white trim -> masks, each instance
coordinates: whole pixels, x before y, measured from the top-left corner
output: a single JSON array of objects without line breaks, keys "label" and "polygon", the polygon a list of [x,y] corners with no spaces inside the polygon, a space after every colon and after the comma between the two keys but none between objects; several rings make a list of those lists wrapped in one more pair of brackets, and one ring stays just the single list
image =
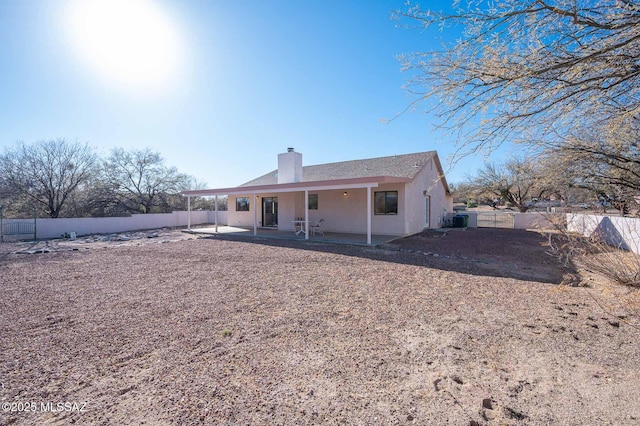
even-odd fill
[{"label": "white trim", "polygon": [[308,200],[309,192],[310,191],[306,190],[304,191],[305,197],[305,205],[304,203],[305,209],[305,240],[309,240],[309,217]]},{"label": "white trim", "polygon": [[258,193],[270,193],[293,192],[308,190],[310,191],[352,189],[371,187],[376,187],[381,184],[394,183],[407,183],[412,179],[382,176],[368,178],[356,178],[340,180],[317,181],[311,182],[303,182],[284,184],[244,186],[201,190],[194,190],[182,191],[183,196],[201,196],[224,195],[236,195]]},{"label": "white trim", "polygon": [[372,206],[372,200],[371,196],[372,188],[367,188],[367,244],[371,246],[372,240],[372,209],[371,204]]},{"label": "white trim", "polygon": [[[216,194],[214,198],[215,210],[215,231],[217,234],[218,230],[218,197]],[[228,205],[228,202],[227,203]]]},{"label": "white trim", "polygon": [[257,236],[257,195],[254,191],[253,194],[252,200],[250,200],[250,206],[252,201],[254,205],[254,236]]},{"label": "white trim", "polygon": [[188,212],[187,229],[190,230],[191,228],[191,198],[192,197],[188,196]]},{"label": "white trim", "polygon": [[[334,185],[311,186],[307,187],[288,188],[266,187],[258,193],[287,193],[292,192],[315,191],[333,190],[354,189],[370,188],[379,186],[379,183],[368,183],[366,184],[356,184]],[[255,189],[243,190],[240,187],[219,193],[219,195],[240,195],[255,194],[257,193]]]},{"label": "white trim", "polygon": [[430,195],[426,195],[425,197],[424,195],[425,203],[424,201],[425,209],[425,217],[424,215],[425,228],[430,228],[431,226],[431,217],[430,213],[431,209],[431,197]]}]

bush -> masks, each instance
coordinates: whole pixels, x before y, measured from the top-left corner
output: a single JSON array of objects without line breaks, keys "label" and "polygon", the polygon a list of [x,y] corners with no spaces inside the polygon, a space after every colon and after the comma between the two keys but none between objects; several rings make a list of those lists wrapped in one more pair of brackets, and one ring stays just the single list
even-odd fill
[{"label": "bush", "polygon": [[594,224],[593,231],[589,237],[569,232],[565,224],[548,217],[549,221],[554,224],[555,232],[548,233],[548,253],[556,257],[566,266],[572,263],[579,265],[588,270],[597,272],[608,279],[618,284],[630,287],[640,288],[640,255],[624,249],[622,242],[614,246],[607,243],[607,235]]}]

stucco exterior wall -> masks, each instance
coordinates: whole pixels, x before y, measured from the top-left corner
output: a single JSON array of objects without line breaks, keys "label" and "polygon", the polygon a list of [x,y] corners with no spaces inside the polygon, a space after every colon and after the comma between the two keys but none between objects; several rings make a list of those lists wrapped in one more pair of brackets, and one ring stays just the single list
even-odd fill
[{"label": "stucco exterior wall", "polygon": [[294,231],[294,225],[292,222],[297,217],[304,216],[304,210],[301,214],[297,214],[298,208],[298,204],[302,205],[304,196],[304,193],[281,193],[273,196],[278,196],[278,230]]},{"label": "stucco exterior wall", "polygon": [[[228,208],[227,219],[229,226],[253,226],[254,222],[254,211],[256,204],[255,198],[251,195],[247,196],[244,195],[240,196],[228,196]],[[249,198],[249,211],[236,211],[236,198],[247,197]],[[258,214],[258,221],[261,221],[261,216]]]},{"label": "stucco exterior wall", "polygon": [[[374,211],[374,205],[372,204],[372,211],[373,215],[372,220],[372,233],[383,235],[402,235],[406,234],[405,227],[405,219],[407,212],[406,204],[404,200],[406,199],[406,184],[391,184],[387,185],[382,185],[377,188],[372,188],[372,202],[374,204],[375,196],[375,192],[382,191],[398,191],[398,215],[376,215]],[[366,215],[363,224],[363,232],[366,232]]]},{"label": "stucco exterior wall", "polygon": [[453,211],[453,197],[447,194],[441,179],[439,176],[438,168],[432,158],[417,175],[413,181],[407,184],[407,196],[405,200],[407,214],[406,217],[406,223],[405,234],[410,234],[418,232],[425,228],[426,222],[426,204],[424,191],[426,190],[430,200],[430,217],[429,228],[438,228],[444,226],[447,213]]},{"label": "stucco exterior wall", "polygon": [[[318,194],[318,210],[309,210],[309,219],[312,224],[324,218],[323,229],[330,232],[351,233],[366,233],[367,194],[365,189],[348,189],[335,191],[312,191],[308,194]],[[405,235],[404,216],[406,208],[403,202],[405,195],[405,184],[383,185],[372,189],[371,206],[373,214],[374,193],[378,191],[398,191],[398,215],[372,215],[372,230],[373,234],[394,235]],[[274,194],[259,194],[257,217],[258,226],[261,226],[261,197],[278,197],[278,230],[294,230],[293,220],[298,217],[304,217],[305,212],[304,197],[304,192],[291,192]],[[250,194],[250,211],[236,212],[236,196],[229,196],[228,225],[233,226],[239,226],[252,227],[254,222],[254,210],[256,202]]]},{"label": "stucco exterior wall", "polygon": [[[323,229],[330,232],[351,233],[366,233],[367,229],[367,189],[346,189],[348,190],[310,192],[310,194],[318,193],[318,210],[309,210],[309,218],[312,223],[324,218]],[[371,204],[372,214],[373,214],[374,193],[378,191],[398,191],[399,202],[398,215],[372,215],[372,234],[400,235],[403,233],[402,217],[405,208],[401,205],[401,201],[404,197],[404,185],[383,185],[372,189]],[[304,216],[304,194],[300,194],[301,205],[296,210],[296,216]]]},{"label": "stucco exterior wall", "polygon": [[362,227],[362,222],[366,220],[366,193],[364,189],[351,189],[346,191],[348,195],[344,196],[344,191],[318,191],[318,209],[308,211],[312,222],[324,218],[323,227],[324,230],[332,232],[348,232],[359,233],[366,232],[366,221]]}]

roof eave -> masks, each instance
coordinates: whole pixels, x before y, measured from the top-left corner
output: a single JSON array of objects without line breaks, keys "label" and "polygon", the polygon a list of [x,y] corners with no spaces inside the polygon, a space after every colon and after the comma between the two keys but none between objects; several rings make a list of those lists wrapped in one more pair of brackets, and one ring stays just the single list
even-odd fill
[{"label": "roof eave", "polygon": [[450,195],[451,193],[450,188],[447,181],[440,161],[437,152],[434,151],[434,155],[433,157],[436,164],[437,170],[439,174],[439,176],[442,181],[446,194]]},{"label": "roof eave", "polygon": [[283,192],[291,192],[311,190],[347,189],[373,187],[380,184],[393,183],[407,183],[412,179],[392,176],[376,176],[372,177],[340,179],[280,184],[241,186],[228,188],[221,188],[198,190],[181,191],[182,196],[203,196],[226,195],[261,193],[272,192],[272,193]]}]

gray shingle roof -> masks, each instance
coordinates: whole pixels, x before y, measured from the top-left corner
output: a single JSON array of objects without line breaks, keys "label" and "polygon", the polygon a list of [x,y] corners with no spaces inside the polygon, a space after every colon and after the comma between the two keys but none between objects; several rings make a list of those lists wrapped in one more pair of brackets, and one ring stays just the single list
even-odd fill
[{"label": "gray shingle roof", "polygon": [[[303,166],[302,177],[302,182],[311,182],[337,179],[360,178],[382,176],[387,176],[413,179],[416,175],[429,160],[436,155],[436,151],[429,151],[417,153],[367,159],[339,162],[308,166]],[[266,185],[277,184],[277,169],[271,172],[245,183],[239,186]]]}]

